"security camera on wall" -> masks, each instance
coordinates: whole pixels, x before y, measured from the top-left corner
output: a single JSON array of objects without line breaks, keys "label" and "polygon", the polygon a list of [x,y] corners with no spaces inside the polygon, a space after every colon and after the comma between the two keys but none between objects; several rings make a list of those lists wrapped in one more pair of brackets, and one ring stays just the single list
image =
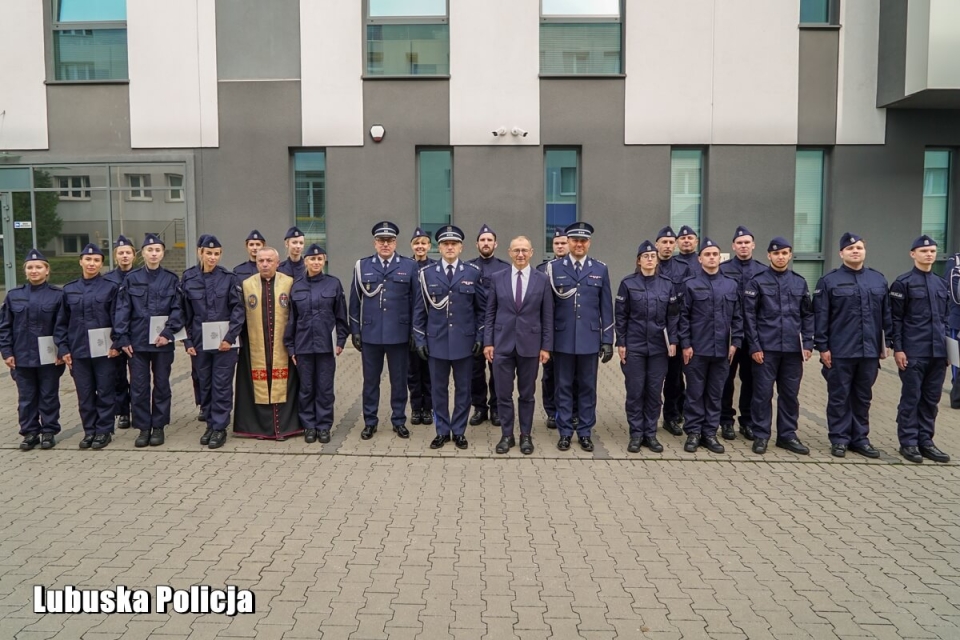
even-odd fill
[{"label": "security camera on wall", "polygon": [[506,135],[507,131],[505,127],[501,127],[491,132],[494,137],[501,137]]},{"label": "security camera on wall", "polygon": [[526,137],[529,132],[519,127],[515,127],[511,129],[511,133],[513,136]]}]

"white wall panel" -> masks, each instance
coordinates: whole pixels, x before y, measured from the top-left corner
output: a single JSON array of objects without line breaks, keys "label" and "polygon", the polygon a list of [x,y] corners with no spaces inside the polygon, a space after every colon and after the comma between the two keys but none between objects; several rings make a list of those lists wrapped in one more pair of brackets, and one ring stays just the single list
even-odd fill
[{"label": "white wall panel", "polygon": [[134,148],[216,147],[219,143],[217,86],[216,79],[216,45],[215,0],[164,0],[164,2],[129,2],[127,7],[131,143]]},{"label": "white wall panel", "polygon": [[910,95],[926,88],[928,79],[928,62],[930,45],[931,25],[931,6],[929,0],[912,0],[907,6],[904,95]]},{"label": "white wall panel", "polygon": [[956,0],[932,0],[930,22],[930,47],[929,52],[928,87],[953,89],[960,88],[960,3]]},{"label": "white wall panel", "polygon": [[625,143],[630,144],[709,144],[712,134],[713,44],[714,0],[674,0],[670,2],[652,2],[648,0],[627,0],[625,16]]},{"label": "white wall panel", "polygon": [[364,142],[363,119],[363,82],[362,78],[363,52],[362,11],[358,0],[300,0],[301,93],[303,146],[362,146]]},{"label": "white wall panel", "polygon": [[885,140],[886,111],[876,108],[877,98],[877,86],[880,0],[859,0],[855,2],[841,2],[841,21],[838,77],[837,144],[883,144]]},{"label": "white wall panel", "polygon": [[0,112],[6,112],[0,118],[0,150],[48,149],[47,112],[45,77],[43,15],[42,3],[33,0],[1,0],[0,5]]},{"label": "white wall panel", "polygon": [[[540,145],[539,64],[539,2],[527,0],[454,0],[450,3],[450,145]],[[494,137],[491,132],[501,126],[509,130],[516,126],[528,131],[527,137]]]}]

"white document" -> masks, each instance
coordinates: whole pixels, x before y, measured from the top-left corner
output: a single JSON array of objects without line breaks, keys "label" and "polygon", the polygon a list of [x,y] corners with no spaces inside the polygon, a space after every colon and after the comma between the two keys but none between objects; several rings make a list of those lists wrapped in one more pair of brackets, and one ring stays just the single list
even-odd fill
[{"label": "white document", "polygon": [[[218,350],[226,335],[229,331],[229,321],[219,321],[215,322],[206,322],[202,323],[202,330],[203,336],[202,349],[206,351],[213,350]],[[231,348],[239,348],[240,343],[239,336],[234,342]]]},{"label": "white document", "polygon": [[954,366],[960,367],[960,342],[957,340],[946,336],[946,343],[949,363]]},{"label": "white document", "polygon": [[111,335],[112,328],[107,327],[103,328],[92,329],[88,330],[88,338],[90,357],[93,358],[106,357],[112,344]]},{"label": "white document", "polygon": [[[150,329],[148,339],[149,343],[154,344],[162,332],[168,320],[168,316],[150,316]],[[174,334],[174,341],[181,341],[187,338],[185,327],[181,329],[181,330]]]},{"label": "white document", "polygon": [[38,341],[39,359],[41,365],[55,364],[57,357],[57,350],[52,336],[39,336]]}]

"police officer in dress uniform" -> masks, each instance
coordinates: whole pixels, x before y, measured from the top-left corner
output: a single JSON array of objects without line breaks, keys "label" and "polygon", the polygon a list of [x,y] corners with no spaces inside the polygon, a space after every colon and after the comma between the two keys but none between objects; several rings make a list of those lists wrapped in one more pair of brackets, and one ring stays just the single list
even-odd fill
[{"label": "police officer in dress uniform", "polygon": [[[668,361],[663,388],[664,422],[663,428],[669,433],[676,436],[682,435],[683,409],[685,386],[684,387],[682,355],[676,352]],[[694,274],[692,267],[678,256],[673,255],[677,242],[676,234],[669,225],[658,231],[656,242],[659,272],[670,279],[678,289],[684,280]],[[695,266],[699,271],[699,263]],[[683,230],[689,230],[688,226]]]},{"label": "police officer in dress uniform", "polygon": [[201,249],[201,264],[198,268],[185,272],[182,283],[184,325],[188,334],[184,344],[198,378],[200,397],[206,429],[199,443],[213,449],[223,447],[233,405],[233,385],[239,350],[233,346],[243,328],[245,317],[243,297],[239,282],[234,274],[219,265],[222,254],[222,245],[214,235],[204,236],[204,245]]},{"label": "police officer in dress uniform", "polygon": [[[469,421],[470,426],[477,426],[489,418],[493,426],[501,426],[498,410],[498,403],[494,377],[494,367],[482,355],[474,359],[472,378],[472,404],[475,410]],[[489,282],[493,274],[509,268],[511,264],[493,255],[497,246],[497,235],[487,224],[483,224],[478,234],[476,245],[480,255],[469,262],[479,267],[481,274],[481,282],[485,289],[489,289]],[[487,366],[491,375],[487,378]],[[487,291],[488,299],[491,292]]]},{"label": "police officer in dress uniform", "polygon": [[[198,409],[197,420],[203,422],[206,420],[207,407],[201,405],[201,395],[199,379],[196,368],[196,358],[190,358],[191,372],[191,376],[194,394],[195,405]],[[208,237],[208,234],[202,234],[198,237],[197,244],[197,260],[196,264],[185,269],[181,277],[181,288],[184,281],[189,278],[193,277],[200,272],[202,265],[202,257],[203,248]]]},{"label": "police officer in dress uniform", "polygon": [[[577,222],[565,228],[570,250],[565,258],[548,263],[546,271],[554,298],[554,348],[552,356],[555,361],[558,449],[568,450],[575,429],[582,450],[593,451],[592,430],[596,422],[598,358],[606,364],[613,356],[614,326],[613,304],[609,274],[606,264],[588,256],[594,227],[585,222]],[[577,400],[578,412],[576,425],[573,420],[573,392],[575,379],[579,383]]]},{"label": "police officer in dress uniform", "polygon": [[719,422],[722,390],[732,361],[743,341],[743,327],[738,283],[735,279],[720,272],[720,249],[710,238],[705,238],[700,248],[700,271],[683,282],[680,292],[681,310],[679,321],[680,344],[683,350],[684,371],[687,385],[684,431],[688,434],[683,450],[694,453],[701,444],[715,454],[725,450],[715,437]]},{"label": "police officer in dress uniform", "polygon": [[247,237],[245,243],[245,248],[249,255],[249,259],[241,263],[234,267],[233,271],[240,283],[247,278],[258,273],[257,262],[257,252],[267,244],[264,236],[256,229],[250,232]]},{"label": "police officer in dress uniform", "polygon": [[293,226],[288,229],[284,237],[284,242],[288,255],[286,259],[279,264],[278,271],[291,277],[295,280],[302,276],[305,270],[305,266],[302,258],[302,254],[305,246],[305,240],[303,232],[297,227]]},{"label": "police officer in dress uniform", "polygon": [[897,430],[901,455],[909,461],[920,464],[924,457],[942,463],[950,462],[950,456],[939,449],[934,442],[935,423],[947,368],[947,353],[945,340],[949,293],[945,281],[932,272],[937,256],[937,242],[927,235],[922,235],[912,242],[910,255],[914,262],[913,270],[896,278],[890,289],[890,301],[893,331],[892,339],[895,359],[903,386],[897,416]]},{"label": "police officer in dress uniform", "polygon": [[827,382],[828,400],[826,412],[832,456],[845,457],[847,449],[870,458],[877,458],[881,454],[869,442],[869,411],[872,398],[872,387],[879,373],[880,361],[887,356],[887,347],[892,345],[892,321],[886,280],[882,274],[864,265],[866,253],[865,244],[859,235],[847,232],[841,236],[839,246],[843,265],[821,277],[814,291],[815,332],[814,345],[819,352],[823,375]]},{"label": "police officer in dress uniform", "polygon": [[743,293],[745,340],[751,352],[754,385],[751,412],[754,435],[752,451],[761,455],[765,453],[772,431],[772,400],[775,382],[777,387],[777,431],[776,446],[806,456],[810,450],[796,437],[799,415],[799,393],[804,363],[812,354],[814,322],[812,302],[806,280],[788,268],[792,255],[792,245],[784,237],[774,237],[768,245],[768,258],[771,266],[746,283]]},{"label": "police officer in dress uniform", "polygon": [[[115,390],[115,406],[116,426],[120,429],[130,429],[130,387],[128,375],[129,359],[121,349],[116,356],[111,358],[114,368]],[[104,278],[116,284],[118,288],[123,285],[128,274],[133,271],[136,251],[131,241],[121,234],[114,243],[114,260],[116,267],[111,271],[104,275]]]},{"label": "police officer in dress uniform", "polygon": [[418,293],[417,266],[414,260],[398,255],[396,250],[399,227],[392,222],[384,221],[374,225],[372,232],[376,254],[357,260],[351,285],[349,314],[353,346],[362,353],[363,381],[363,411],[365,427],[361,433],[361,439],[371,439],[377,429],[380,382],[385,356],[388,364],[391,390],[392,423],[394,432],[401,438],[409,438],[405,413],[407,399],[406,377],[409,367],[411,328],[414,295]]},{"label": "police officer in dress uniform", "polygon": [[[947,260],[944,275],[948,288],[949,299],[948,332],[951,338],[956,339],[960,338],[960,252]],[[953,382],[950,395],[950,405],[952,409],[960,409],[960,367],[951,366]]]},{"label": "police officer in dress uniform", "polygon": [[[181,295],[178,278],[174,273],[160,266],[166,249],[158,235],[147,233],[141,251],[145,265],[131,272],[119,291],[114,323],[116,343],[131,359],[131,394],[133,413],[133,426],[141,431],[135,442],[135,447],[158,446],[164,443],[164,427],[170,423],[171,395],[170,374],[174,356],[174,335],[183,328]],[[166,320],[161,323],[160,316],[165,316]]]},{"label": "police officer in dress uniform", "polygon": [[[541,384],[541,396],[543,407],[547,417],[546,422],[548,429],[556,429],[556,411],[554,365],[552,359],[542,365]],[[555,227],[552,243],[554,259],[561,259],[567,255],[570,250],[564,227]],[[578,383],[574,380],[574,408],[573,413],[576,421],[577,412]],[[535,268],[545,274],[547,265],[552,259],[546,258]]]},{"label": "police officer in dress uniform", "polygon": [[[433,424],[433,406],[429,363],[413,354],[410,358],[407,381],[411,408],[411,424],[415,425],[424,424],[428,425]],[[411,250],[419,271],[437,262],[427,256],[431,246],[430,236],[421,228],[417,226],[411,239]],[[416,352],[416,345],[412,339],[411,344],[411,350]]]},{"label": "police officer in dress uniform", "polygon": [[75,383],[84,436],[79,444],[80,449],[102,449],[111,442],[114,429],[115,387],[115,368],[112,360],[121,352],[113,343],[112,328],[119,285],[100,275],[104,254],[98,245],[90,243],[83,247],[79,263],[82,269],[82,277],[63,286],[64,304],[59,320],[67,336],[67,351],[61,356],[69,368]]},{"label": "police officer in dress uniform", "polygon": [[637,252],[637,272],[626,277],[621,281],[615,303],[616,342],[626,389],[625,409],[629,428],[628,452],[636,453],[645,445],[653,452],[660,453],[664,449],[655,436],[662,403],[661,396],[668,367],[668,358],[676,355],[678,340],[678,305],[675,283],[658,269],[658,248],[648,240],[639,246]]},{"label": "police officer in dress uniform", "polygon": [[[345,297],[340,280],[323,272],[327,254],[320,245],[313,243],[304,254],[305,275],[293,283],[290,295],[292,304],[284,336],[284,343],[296,367],[300,378],[299,397],[300,420],[306,443],[328,443],[334,418],[336,357],[341,354],[349,333]],[[332,338],[336,329],[336,344]]]},{"label": "police officer in dress uniform", "polygon": [[[59,353],[66,353],[66,333],[57,329],[58,316],[62,313],[63,293],[60,288],[48,284],[49,265],[45,257],[36,249],[30,249],[25,258],[24,267],[27,283],[9,290],[0,311],[0,355],[9,369],[18,389],[18,417],[22,439],[20,450],[32,450],[39,444],[43,450],[53,448],[61,428],[59,418],[60,410],[59,381],[66,367]],[[43,359],[51,360],[46,365],[41,362],[40,339],[45,339]]]},{"label": "police officer in dress uniform", "polygon": [[[419,358],[429,363],[431,379],[437,382],[432,389],[436,420],[436,436],[429,446],[433,449],[440,448],[452,439],[457,448],[466,449],[468,445],[465,435],[470,407],[470,389],[474,354],[481,352],[486,304],[486,292],[480,281],[480,268],[473,264],[458,260],[463,246],[464,232],[456,226],[446,224],[434,234],[442,255],[440,261],[421,270],[418,279],[419,290],[414,299],[414,335]],[[452,370],[455,392],[452,416],[449,407],[449,381]]]}]

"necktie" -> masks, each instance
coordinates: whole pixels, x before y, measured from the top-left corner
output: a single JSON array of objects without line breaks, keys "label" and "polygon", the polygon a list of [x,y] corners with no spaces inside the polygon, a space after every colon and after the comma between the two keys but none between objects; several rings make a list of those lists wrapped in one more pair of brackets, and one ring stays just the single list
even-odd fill
[{"label": "necktie", "polygon": [[578,277],[580,277],[579,276],[581,272],[581,264],[579,261],[575,261],[575,271]]},{"label": "necktie", "polygon": [[383,268],[385,271],[388,267],[389,263],[387,260],[383,260]]},{"label": "necktie", "polygon": [[518,310],[519,310],[522,304],[522,293],[523,289],[522,278],[522,272],[518,271],[517,276],[516,288],[515,293],[515,304]]},{"label": "necktie", "polygon": [[447,278],[449,283],[452,283],[453,275],[453,265],[447,265]]}]

